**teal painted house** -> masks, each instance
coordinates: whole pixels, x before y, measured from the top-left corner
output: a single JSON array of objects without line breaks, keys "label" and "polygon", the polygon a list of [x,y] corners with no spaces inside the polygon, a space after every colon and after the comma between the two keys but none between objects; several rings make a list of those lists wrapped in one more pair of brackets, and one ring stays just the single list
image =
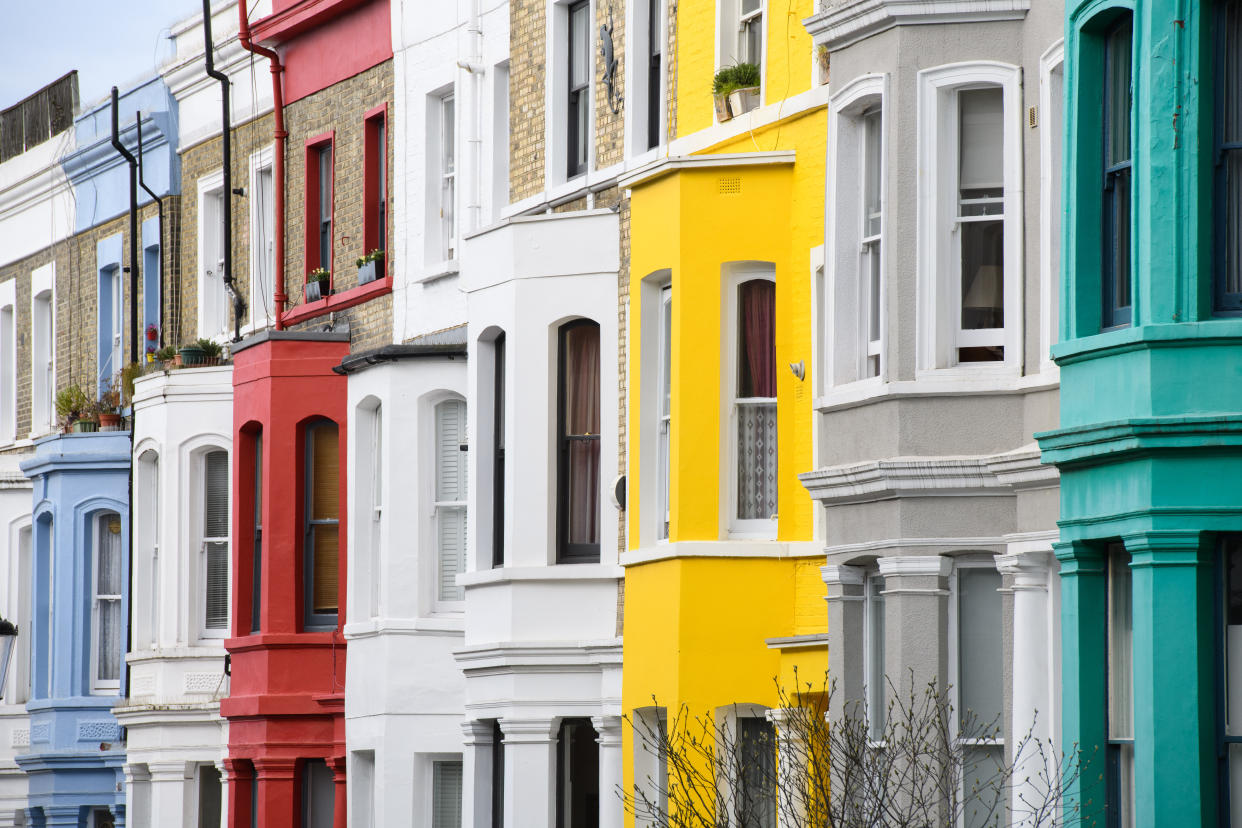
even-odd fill
[{"label": "teal painted house", "polygon": [[1065,177],[1061,341],[1052,352],[1062,371],[1060,429],[1037,436],[1045,459],[1061,472],[1062,660],[1064,745],[1078,745],[1085,768],[1074,795],[1097,826],[1242,826],[1242,0],[1093,0],[1067,3]]}]

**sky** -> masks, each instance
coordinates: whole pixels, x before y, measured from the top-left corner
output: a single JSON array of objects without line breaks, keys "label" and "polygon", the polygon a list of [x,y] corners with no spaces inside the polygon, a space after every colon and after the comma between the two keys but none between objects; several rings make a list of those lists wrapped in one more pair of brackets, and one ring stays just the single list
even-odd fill
[{"label": "sky", "polygon": [[[158,64],[170,55],[169,27],[201,10],[202,0],[7,0],[0,0],[0,110],[7,108],[75,68],[79,73],[79,100],[84,106],[101,100],[114,85],[124,88],[143,76],[149,76]],[[58,28],[57,37],[46,36],[46,29]]]}]

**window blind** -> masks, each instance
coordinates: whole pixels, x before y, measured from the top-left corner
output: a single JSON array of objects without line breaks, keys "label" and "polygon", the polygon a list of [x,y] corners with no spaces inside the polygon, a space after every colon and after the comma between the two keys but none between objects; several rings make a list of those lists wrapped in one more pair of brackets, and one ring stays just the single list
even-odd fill
[{"label": "window blind", "polygon": [[338,608],[339,556],[339,438],[337,425],[325,422],[311,429],[309,436],[311,443],[310,519],[311,525],[309,534],[312,560],[312,613],[317,614],[335,613]]},{"label": "window blind", "polygon": [[962,90],[958,95],[960,124],[960,160],[959,177],[961,189],[1003,189],[1003,94],[999,86],[990,88]]},{"label": "window blind", "polygon": [[460,601],[464,598],[463,589],[456,584],[456,575],[465,571],[466,537],[467,462],[465,452],[461,451],[461,445],[466,442],[466,404],[460,400],[447,400],[436,405],[436,512],[439,571],[438,600]]},{"label": "window blind", "polygon": [[433,763],[432,828],[461,828],[463,764],[459,761],[441,761]]}]

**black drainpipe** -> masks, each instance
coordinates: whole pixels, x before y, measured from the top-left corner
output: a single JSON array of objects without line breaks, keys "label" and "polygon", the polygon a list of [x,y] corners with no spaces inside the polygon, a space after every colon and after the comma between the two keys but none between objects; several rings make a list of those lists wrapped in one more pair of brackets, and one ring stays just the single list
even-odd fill
[{"label": "black drainpipe", "polygon": [[[138,345],[137,301],[138,287],[138,265],[137,246],[138,242],[137,219],[137,161],[133,155],[125,149],[119,139],[118,112],[118,89],[114,86],[111,91],[111,144],[125,158],[129,165],[129,211],[130,259],[129,271],[130,277],[130,348],[132,362],[139,362]],[[119,372],[123,366],[113,366],[114,370]]]},{"label": "black drainpipe", "polygon": [[138,149],[138,180],[140,185],[157,204],[158,208],[158,230],[160,242],[159,251],[159,343],[162,348],[165,344],[164,338],[165,330],[164,298],[165,294],[165,252],[163,246],[163,235],[164,207],[162,198],[148,187],[143,179],[143,147],[141,127],[141,112],[136,113]]},{"label": "black drainpipe", "polygon": [[230,83],[227,76],[214,68],[213,46],[211,24],[210,0],[203,0],[203,23],[205,42],[206,74],[220,82],[222,97],[223,178],[224,244],[224,281],[226,290],[232,299],[234,311],[235,331],[234,343],[240,341],[240,320],[246,311],[246,302],[235,289],[232,274],[232,172],[230,96],[229,91]]}]

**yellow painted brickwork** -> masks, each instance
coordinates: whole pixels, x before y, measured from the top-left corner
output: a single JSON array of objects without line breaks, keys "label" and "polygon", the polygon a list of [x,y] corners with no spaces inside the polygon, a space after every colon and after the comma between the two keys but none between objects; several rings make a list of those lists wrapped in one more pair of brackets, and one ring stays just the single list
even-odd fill
[{"label": "yellow painted brickwork", "polygon": [[[289,134],[286,159],[286,243],[284,268],[285,288],[291,308],[303,303],[306,268],[304,219],[305,213],[306,141],[327,132],[334,132],[333,245],[333,287],[337,294],[357,286],[357,271],[354,261],[363,254],[364,114],[387,102],[390,137],[395,116],[392,61],[390,60],[289,105],[284,113]],[[391,294],[335,313],[336,323],[349,323],[351,334],[351,349],[357,353],[393,342]],[[327,321],[326,316],[302,323],[294,329],[317,329]],[[393,170],[393,141],[388,140],[388,170]],[[386,248],[391,249],[391,226]],[[388,181],[390,203],[392,190]]]}]

